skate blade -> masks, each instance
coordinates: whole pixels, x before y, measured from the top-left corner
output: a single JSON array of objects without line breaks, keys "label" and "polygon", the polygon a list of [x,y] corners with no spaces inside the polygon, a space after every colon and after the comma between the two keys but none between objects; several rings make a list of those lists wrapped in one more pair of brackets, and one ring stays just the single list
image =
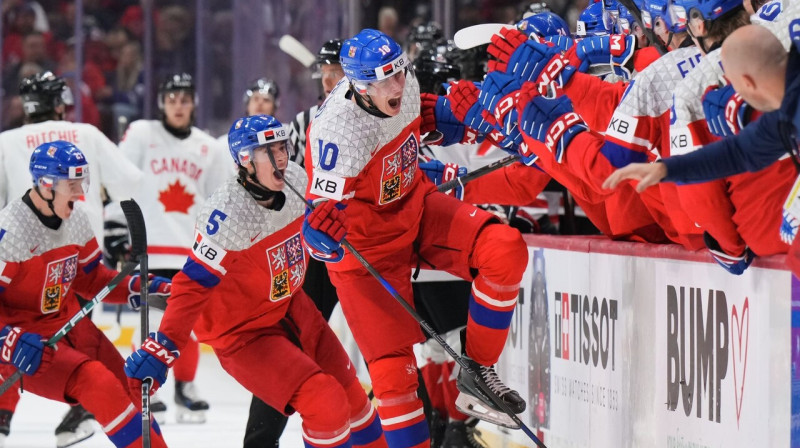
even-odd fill
[{"label": "skate blade", "polygon": [[56,435],[56,444],[57,448],[66,448],[79,443],[89,438],[94,435],[95,429],[93,424],[94,420],[90,419],[80,423],[74,432],[63,433]]},{"label": "skate blade", "polygon": [[176,419],[178,423],[185,424],[201,424],[206,422],[206,415],[205,411],[192,411],[186,408],[179,407],[176,411]]},{"label": "skate blade", "polygon": [[519,429],[519,426],[507,414],[488,407],[481,401],[470,395],[460,392],[456,400],[456,405],[457,409],[465,414],[472,416],[484,421],[511,429]]}]

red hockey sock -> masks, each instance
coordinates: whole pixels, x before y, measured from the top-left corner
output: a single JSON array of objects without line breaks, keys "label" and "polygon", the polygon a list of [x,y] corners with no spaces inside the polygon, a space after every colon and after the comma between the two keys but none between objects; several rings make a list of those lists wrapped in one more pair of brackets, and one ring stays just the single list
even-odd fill
[{"label": "red hockey sock", "polygon": [[469,314],[467,326],[467,341],[466,354],[481,365],[492,365],[496,363],[503,348],[516,304],[521,279],[527,264],[527,248],[518,231],[507,226],[495,224],[486,227],[480,232],[473,250],[471,265],[478,269],[478,275],[473,281],[469,304]]},{"label": "red hockey sock", "polygon": [[199,343],[195,338],[193,334],[187,343],[180,352],[180,357],[174,362],[173,369],[176,381],[187,382],[192,382],[194,379],[197,371],[199,360]]},{"label": "red hockey sock", "polygon": [[368,448],[388,448],[381,424],[380,418],[365,393],[357,379],[344,389],[351,407],[350,414],[350,422],[351,442],[353,447]]},{"label": "red hockey sock", "polygon": [[302,423],[304,444],[308,448],[340,448],[351,447],[350,436],[350,408],[347,395],[342,387],[334,377],[321,372],[313,375],[301,385],[292,397],[289,403],[302,417]]},{"label": "red hockey sock", "polygon": [[[65,396],[76,400],[86,409],[94,415],[97,422],[101,424],[103,430],[116,447],[138,447],[142,446],[141,437],[141,414],[131,400],[126,389],[113,374],[101,363],[97,361],[89,361],[78,367],[67,382],[65,390]],[[157,424],[153,420],[151,428],[151,446],[155,448],[166,447]]]},{"label": "red hockey sock", "polygon": [[425,418],[422,401],[417,397],[418,379],[415,359],[412,348],[408,347],[388,356],[369,362],[370,375],[373,383],[373,390],[378,400],[378,411],[388,446],[392,448],[430,448],[429,428]]}]

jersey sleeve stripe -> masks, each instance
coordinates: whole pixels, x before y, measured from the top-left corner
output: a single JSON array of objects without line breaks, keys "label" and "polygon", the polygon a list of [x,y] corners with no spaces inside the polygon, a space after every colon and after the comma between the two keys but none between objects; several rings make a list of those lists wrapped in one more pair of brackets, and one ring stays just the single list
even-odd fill
[{"label": "jersey sleeve stripe", "polygon": [[222,279],[210,271],[203,265],[190,258],[188,258],[182,270],[189,278],[204,287],[209,288],[216,286]]},{"label": "jersey sleeve stripe", "polygon": [[92,262],[93,258],[97,256],[100,252],[101,250],[98,246],[92,253],[84,258],[79,260],[79,264],[84,264],[88,262]]},{"label": "jersey sleeve stripe", "polygon": [[94,270],[100,263],[102,258],[102,254],[97,254],[97,255],[94,260],[91,261],[82,268],[83,272],[86,274],[88,274]]}]

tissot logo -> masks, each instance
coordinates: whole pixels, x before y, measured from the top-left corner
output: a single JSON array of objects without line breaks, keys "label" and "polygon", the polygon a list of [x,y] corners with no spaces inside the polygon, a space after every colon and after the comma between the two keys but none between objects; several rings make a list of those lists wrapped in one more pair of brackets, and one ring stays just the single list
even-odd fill
[{"label": "tissot logo", "polygon": [[[667,377],[667,409],[674,411],[681,407],[686,416],[694,415],[717,423],[721,423],[721,411],[723,404],[723,392],[729,395],[728,381],[733,377],[734,394],[727,396],[733,399],[738,420],[741,413],[746,375],[750,316],[749,299],[745,297],[741,305],[729,303],[726,293],[720,290],[681,286],[667,285]],[[730,359],[733,371],[731,376],[728,369]]]},{"label": "tissot logo", "polygon": [[554,305],[555,315],[554,323],[555,327],[554,340],[555,356],[564,360],[570,360],[588,365],[599,366],[605,369],[615,370],[616,323],[618,318],[618,307],[617,300],[593,297],[585,295],[556,292]]}]

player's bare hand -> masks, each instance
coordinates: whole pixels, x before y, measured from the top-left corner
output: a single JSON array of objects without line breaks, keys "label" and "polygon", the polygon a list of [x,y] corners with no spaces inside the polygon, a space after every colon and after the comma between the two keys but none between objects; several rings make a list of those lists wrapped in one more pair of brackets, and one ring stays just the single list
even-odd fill
[{"label": "player's bare hand", "polygon": [[665,164],[657,162],[655,163],[633,163],[615,171],[603,182],[603,189],[614,189],[622,182],[626,180],[635,180],[640,181],[636,187],[637,192],[643,192],[645,189],[658,183],[667,175],[667,168]]}]

